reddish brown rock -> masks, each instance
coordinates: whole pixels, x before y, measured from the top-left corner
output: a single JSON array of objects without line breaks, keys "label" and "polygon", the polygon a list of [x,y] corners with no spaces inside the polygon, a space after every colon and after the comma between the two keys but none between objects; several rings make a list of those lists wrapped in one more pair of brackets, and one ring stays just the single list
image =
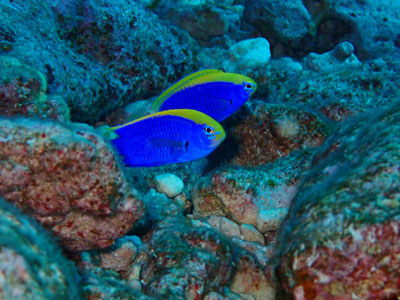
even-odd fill
[{"label": "reddish brown rock", "polygon": [[234,292],[241,295],[247,295],[246,300],[249,294],[257,300],[275,300],[275,284],[272,273],[272,269],[269,265],[267,268],[262,268],[254,258],[246,252],[243,252],[236,256],[235,263],[235,272],[231,281],[229,288]]},{"label": "reddish brown rock", "polygon": [[264,232],[277,229],[287,210],[297,190],[299,179],[308,168],[310,163],[311,152],[305,151],[284,157],[270,164],[256,168],[234,167],[230,166],[218,169],[212,173],[202,177],[196,183],[191,193],[194,210],[194,214],[198,216],[203,216],[218,215],[225,216],[240,224],[253,224],[259,231]]},{"label": "reddish brown rock", "polygon": [[304,179],[293,202],[287,218],[278,235],[278,254],[279,265],[277,269],[285,299],[369,299],[397,299],[400,295],[400,254],[399,190],[400,174],[400,105],[398,101],[389,107],[371,112],[343,124],[332,139],[324,147],[317,164]]},{"label": "reddish brown rock", "polygon": [[309,248],[295,256],[290,263],[289,273],[294,272],[294,277],[284,281],[286,290],[291,290],[295,299],[336,299],[351,300],[355,298],[351,295],[356,295],[360,299],[396,299],[392,297],[400,296],[400,285],[398,279],[400,275],[400,262],[398,258],[400,254],[400,222],[389,222],[384,224],[377,224],[358,229],[354,229],[353,236],[348,235],[341,240],[337,247],[319,246],[313,249]]},{"label": "reddish brown rock", "polygon": [[260,166],[286,155],[297,149],[313,148],[323,143],[329,133],[329,128],[325,122],[320,119],[317,115],[294,107],[290,107],[283,105],[273,104],[257,101],[252,101],[245,104],[247,115],[232,129],[231,134],[238,148],[238,151],[230,162],[233,164],[243,166]]},{"label": "reddish brown rock", "polygon": [[125,234],[140,217],[142,213],[141,201],[132,193],[118,164],[111,148],[99,135],[88,126],[80,125],[63,126],[57,123],[32,121],[20,119],[16,121],[5,119],[0,119],[0,194],[7,200],[13,202],[25,212],[30,214],[56,234],[63,246],[72,251],[79,251],[110,246],[115,239]]}]

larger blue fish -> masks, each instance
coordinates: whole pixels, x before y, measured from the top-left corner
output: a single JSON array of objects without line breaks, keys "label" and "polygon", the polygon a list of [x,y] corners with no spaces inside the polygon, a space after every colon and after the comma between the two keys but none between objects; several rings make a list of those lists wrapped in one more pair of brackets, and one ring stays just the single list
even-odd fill
[{"label": "larger blue fish", "polygon": [[248,77],[240,74],[232,73],[226,73],[222,71],[213,69],[207,69],[192,74],[182,79],[169,88],[158,97],[152,107],[154,111],[161,111],[173,109],[192,109],[200,111],[210,116],[219,122],[225,119],[233,113],[243,104],[247,101],[257,88],[255,81]]},{"label": "larger blue fish", "polygon": [[157,166],[167,164],[191,161],[204,157],[210,153],[221,144],[225,137],[225,132],[222,126],[216,121],[210,117],[198,111],[186,109],[178,109],[160,112],[146,116],[125,124],[110,128],[120,136],[112,141],[113,144],[124,158],[124,162],[129,166]]}]

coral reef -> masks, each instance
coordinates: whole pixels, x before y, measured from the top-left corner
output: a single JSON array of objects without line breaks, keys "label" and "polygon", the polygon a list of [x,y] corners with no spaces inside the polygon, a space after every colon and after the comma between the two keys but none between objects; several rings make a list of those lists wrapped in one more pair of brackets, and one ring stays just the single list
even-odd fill
[{"label": "coral reef", "polygon": [[111,148],[99,135],[88,126],[80,125],[63,125],[51,122],[42,122],[25,119],[0,119],[0,193],[6,199],[13,202],[25,212],[29,213],[45,226],[49,228],[59,237],[62,244],[67,248],[74,251],[95,248],[102,248],[110,246],[115,239],[125,234],[141,216],[142,212],[141,202],[134,194],[118,164]]},{"label": "coral reef", "polygon": [[400,166],[399,145],[400,104],[397,100],[392,106],[359,117],[337,130],[336,137],[324,147],[329,153],[334,145],[335,150],[324,159],[325,152],[320,154],[316,165],[305,178],[295,199],[279,236],[279,268],[280,280],[288,297],[299,299],[319,298],[328,299],[351,299],[351,295],[363,299],[386,299],[394,297],[400,293],[397,279],[399,262],[397,254],[400,248],[398,240],[399,194],[398,187]]},{"label": "coral reef", "polygon": [[1,272],[0,279],[0,299],[72,299],[76,300],[81,299],[81,289],[79,285],[79,277],[74,265],[64,257],[60,249],[44,229],[32,219],[23,215],[14,207],[0,198],[0,268]]}]

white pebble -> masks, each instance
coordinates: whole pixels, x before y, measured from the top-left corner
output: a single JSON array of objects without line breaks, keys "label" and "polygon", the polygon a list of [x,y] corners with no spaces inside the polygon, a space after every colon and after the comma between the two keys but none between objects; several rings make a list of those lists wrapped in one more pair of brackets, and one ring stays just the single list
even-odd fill
[{"label": "white pebble", "polygon": [[183,190],[184,184],[182,180],[180,178],[173,174],[168,173],[166,174],[159,175],[154,178],[156,186],[157,191],[164,194],[168,197],[171,198],[176,196],[182,192]]},{"label": "white pebble", "polygon": [[269,61],[271,56],[270,49],[270,45],[268,41],[264,38],[258,38],[243,40],[232,46],[228,51],[230,61],[225,63],[227,69],[231,69],[227,71],[232,71],[232,69],[245,69],[250,68],[265,67]]}]

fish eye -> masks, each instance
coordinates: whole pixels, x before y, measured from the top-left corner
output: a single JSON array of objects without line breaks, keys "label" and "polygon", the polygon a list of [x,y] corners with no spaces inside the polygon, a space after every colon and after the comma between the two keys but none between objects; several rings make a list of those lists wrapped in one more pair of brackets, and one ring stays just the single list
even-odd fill
[{"label": "fish eye", "polygon": [[203,131],[206,135],[210,135],[214,134],[215,130],[214,132],[214,128],[205,124],[203,124]]},{"label": "fish eye", "polygon": [[243,81],[243,85],[245,90],[248,91],[252,91],[254,90],[254,86],[253,84],[249,82]]}]

